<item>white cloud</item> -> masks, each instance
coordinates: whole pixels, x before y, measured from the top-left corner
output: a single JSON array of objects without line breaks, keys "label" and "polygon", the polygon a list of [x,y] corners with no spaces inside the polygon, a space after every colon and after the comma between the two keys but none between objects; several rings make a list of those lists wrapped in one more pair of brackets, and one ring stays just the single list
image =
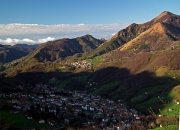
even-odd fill
[{"label": "white cloud", "polygon": [[112,33],[114,34],[110,34],[113,36],[117,33]]},{"label": "white cloud", "polygon": [[37,42],[30,39],[26,38],[22,40],[19,40],[21,44],[22,42],[29,43],[33,43]]},{"label": "white cloud", "polygon": [[53,37],[48,37],[46,38],[38,39],[39,44],[40,43],[44,43],[48,41],[52,41],[56,39]]},{"label": "white cloud", "polygon": [[7,45],[23,44],[35,44],[44,43],[48,41],[52,41],[56,39],[53,37],[48,37],[46,38],[38,39],[37,41],[26,38],[22,39],[16,39],[8,38],[5,40],[0,39],[0,44]]},{"label": "white cloud", "polygon": [[57,34],[61,36],[66,35],[68,35],[81,36],[77,34],[90,34],[94,36],[95,35],[100,38],[100,36],[104,34],[109,35],[109,38],[113,32],[116,32],[124,28],[130,24],[126,23],[122,24],[115,23],[117,24],[64,24],[50,25],[32,24],[27,24],[15,23],[13,24],[0,24],[0,36],[9,36],[28,35],[47,35],[52,36],[53,34]]},{"label": "white cloud", "polygon": [[13,45],[19,43],[34,44],[43,43],[47,41],[51,41],[56,39],[67,38],[71,38],[78,37],[82,36],[86,34],[90,34],[96,38],[103,38],[107,39],[111,38],[113,33],[118,31],[128,26],[130,24],[126,23],[122,24],[118,23],[112,24],[62,24],[50,25],[32,24],[28,24],[14,23],[12,24],[0,24],[0,44],[9,44]]}]

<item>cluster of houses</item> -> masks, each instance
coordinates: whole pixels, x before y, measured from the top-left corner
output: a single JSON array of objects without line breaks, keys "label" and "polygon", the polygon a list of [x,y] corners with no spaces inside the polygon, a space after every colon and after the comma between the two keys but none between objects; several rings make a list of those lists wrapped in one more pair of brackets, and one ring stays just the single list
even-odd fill
[{"label": "cluster of houses", "polygon": [[[140,118],[137,111],[133,109],[129,109],[124,105],[120,102],[115,102],[111,100],[103,98],[97,95],[90,95],[85,92],[81,91],[76,91],[64,90],[60,88],[54,87],[50,87],[47,85],[39,84],[33,87],[31,86],[27,87],[23,86],[17,86],[17,88],[22,90],[22,92],[15,93],[1,94],[0,97],[6,99],[6,98],[11,99],[9,103],[10,112],[15,114],[20,113],[24,113],[27,119],[34,119],[33,115],[28,114],[28,111],[32,110],[37,109],[43,113],[51,113],[49,117],[43,118],[46,116],[39,115],[39,123],[47,123],[52,126],[56,127],[60,124],[61,128],[68,126],[87,127],[93,127],[91,128],[97,127],[101,129],[117,129],[121,130],[130,127],[135,122],[140,124]],[[33,90],[29,93],[23,93],[23,89],[28,89]]]},{"label": "cluster of houses", "polygon": [[78,68],[88,68],[92,66],[90,63],[85,60],[81,61],[73,62],[72,65]]}]

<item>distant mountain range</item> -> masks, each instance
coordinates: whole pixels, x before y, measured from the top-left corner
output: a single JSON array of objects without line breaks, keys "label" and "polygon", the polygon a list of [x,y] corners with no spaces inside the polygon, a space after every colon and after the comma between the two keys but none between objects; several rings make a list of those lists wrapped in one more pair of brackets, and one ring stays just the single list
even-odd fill
[{"label": "distant mountain range", "polygon": [[[47,66],[45,68],[41,66],[44,62],[44,64],[49,64],[46,62],[50,62],[61,61],[61,62],[68,57],[70,57],[74,55],[79,57],[79,55],[86,54],[90,53],[92,51],[102,44],[104,42],[104,38],[100,40],[95,38],[90,35],[85,35],[85,36],[74,38],[73,39],[65,38],[41,44],[41,46],[40,46],[31,53],[22,59],[20,60],[16,60],[19,62],[12,62],[8,64],[8,66],[11,65],[11,67],[7,70],[12,72],[16,71],[20,72],[21,71],[25,72],[28,71],[40,71],[42,70],[43,72],[47,70],[49,68],[46,68]],[[13,65],[16,64],[15,66]],[[37,67],[32,67],[35,66]],[[12,73],[15,74],[17,73]]]},{"label": "distant mountain range", "polygon": [[34,50],[31,48],[25,48],[13,46],[7,45],[0,45],[0,62],[3,63],[11,62],[12,61],[20,58],[27,55]]},{"label": "distant mountain range", "polygon": [[30,48],[34,49],[38,48],[41,44],[35,44],[31,45],[25,44],[15,44],[14,47],[19,47],[26,48]]},{"label": "distant mountain range", "polygon": [[[26,63],[24,67],[24,63],[20,63],[16,66],[23,66],[21,71],[32,71],[38,66],[43,64],[41,63],[47,64],[44,62],[50,62],[61,61],[62,64],[66,62],[73,62],[75,57],[76,60],[83,59],[88,59],[88,58],[92,59],[93,57],[100,56],[104,57],[104,53],[106,55],[104,59],[98,65],[94,66],[93,65],[94,69],[101,68],[107,66],[125,67],[129,69],[133,72],[138,72],[143,71],[148,69],[152,71],[154,67],[151,66],[157,66],[156,68],[167,64],[166,61],[163,61],[164,64],[160,63],[162,57],[166,57],[166,54],[171,53],[180,53],[177,51],[171,52],[170,50],[178,48],[180,44],[180,16],[179,16],[167,11],[165,11],[155,18],[148,22],[141,24],[132,24],[126,28],[118,32],[111,38],[107,41],[103,39],[100,40],[95,38],[90,35],[86,35],[84,36],[71,39],[65,38],[45,43],[40,46],[34,51],[30,54],[25,57],[23,61]],[[32,67],[33,69],[27,68],[27,66],[34,66],[35,65],[36,67]],[[44,67],[40,67],[43,71],[48,70]],[[24,45],[15,45],[18,46],[28,47],[30,46]],[[137,68],[134,66],[131,64],[136,64]],[[157,55],[152,55],[153,52]],[[36,47],[39,45],[33,45]],[[115,62],[109,62],[113,60]],[[173,57],[172,59],[177,59]],[[178,62],[179,61],[173,61]]]},{"label": "distant mountain range", "polygon": [[54,61],[60,58],[62,58],[62,59],[68,56],[71,56],[77,53],[88,53],[95,49],[106,40],[104,39],[100,39],[100,40],[95,38],[90,35],[84,35],[86,36],[79,37],[72,39],[65,38],[51,42],[43,43],[43,45],[41,44],[27,45],[29,44],[15,44],[14,46],[6,45],[1,45],[0,62],[5,63],[15,60],[27,55],[34,50],[36,49],[38,50],[34,52],[37,53],[33,56],[36,58],[40,61],[46,60],[50,61]]}]

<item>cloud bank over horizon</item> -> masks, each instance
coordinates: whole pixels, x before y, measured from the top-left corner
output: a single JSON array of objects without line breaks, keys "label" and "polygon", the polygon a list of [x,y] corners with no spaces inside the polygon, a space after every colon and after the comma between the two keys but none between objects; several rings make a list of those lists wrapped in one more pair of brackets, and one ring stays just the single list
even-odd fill
[{"label": "cloud bank over horizon", "polygon": [[38,44],[58,39],[65,38],[70,38],[79,37],[84,35],[89,34],[96,38],[102,38],[109,39],[112,35],[113,34],[126,27],[130,24],[126,23],[104,24],[62,24],[50,25],[32,24],[28,24],[14,23],[12,24],[0,24],[0,44],[14,45],[15,44]]},{"label": "cloud bank over horizon", "polygon": [[53,37],[48,37],[46,38],[38,39],[37,41],[26,38],[22,39],[16,39],[8,38],[5,40],[0,39],[0,44],[4,45],[8,45],[23,44],[37,44],[44,43],[48,41],[52,41],[56,39]]}]

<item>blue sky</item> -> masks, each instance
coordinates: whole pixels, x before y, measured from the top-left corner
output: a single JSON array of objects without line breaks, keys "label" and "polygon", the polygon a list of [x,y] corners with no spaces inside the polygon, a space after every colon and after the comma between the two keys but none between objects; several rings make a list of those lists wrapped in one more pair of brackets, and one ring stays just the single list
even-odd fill
[{"label": "blue sky", "polygon": [[107,39],[111,37],[115,33],[133,23],[143,23],[149,21],[164,11],[169,11],[175,14],[180,14],[180,0],[0,0],[0,44],[10,43],[13,42],[28,43],[28,39],[31,44],[43,42],[47,40],[52,40],[67,37],[71,38],[84,35],[86,34],[90,34],[97,38],[103,37]]}]

